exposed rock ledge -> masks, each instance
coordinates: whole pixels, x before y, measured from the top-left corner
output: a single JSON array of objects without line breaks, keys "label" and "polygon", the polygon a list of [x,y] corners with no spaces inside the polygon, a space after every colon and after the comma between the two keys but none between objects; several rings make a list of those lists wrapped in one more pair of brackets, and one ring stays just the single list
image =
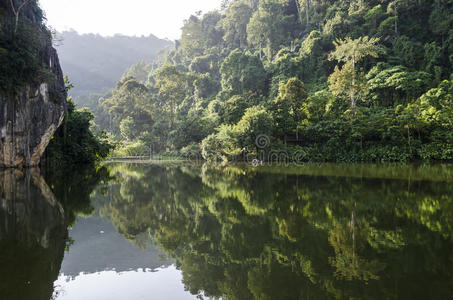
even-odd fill
[{"label": "exposed rock ledge", "polygon": [[46,44],[44,62],[47,66],[49,71],[55,75],[56,79],[50,83],[43,83],[39,86],[33,87],[29,87],[17,96],[8,98],[0,95],[0,132],[1,136],[0,145],[0,167],[29,167],[39,165],[41,157],[56,130],[61,124],[64,118],[67,94],[65,88],[63,76],[56,51],[52,46],[49,38]]}]

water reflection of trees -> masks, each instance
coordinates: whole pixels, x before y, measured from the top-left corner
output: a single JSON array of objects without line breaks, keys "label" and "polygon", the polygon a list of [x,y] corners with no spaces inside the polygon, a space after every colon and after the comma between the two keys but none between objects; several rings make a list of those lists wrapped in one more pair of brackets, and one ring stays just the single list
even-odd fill
[{"label": "water reflection of trees", "polygon": [[73,223],[77,214],[81,214],[91,211],[90,200],[90,193],[102,178],[108,178],[106,168],[97,169],[79,167],[77,171],[57,171],[47,174],[46,181],[38,169],[22,170],[0,170],[0,299],[6,299],[23,300],[27,299],[47,300],[52,297],[54,287],[53,283],[57,279],[65,250],[68,246],[67,241],[68,234],[67,227]]},{"label": "water reflection of trees", "polygon": [[[179,168],[145,167],[121,165],[110,168],[118,179],[109,185],[108,196],[111,200],[102,207],[103,215],[108,215],[121,233],[131,240],[144,233],[150,233],[169,256],[175,258],[184,275],[184,283],[193,294],[236,299],[352,298],[383,299],[443,299],[453,293],[453,256],[450,250],[453,243],[453,186],[445,181],[428,181],[397,177],[393,174],[387,180],[378,168],[374,176],[359,177],[312,176],[305,174],[296,174],[237,167],[214,168],[184,167]],[[424,165],[420,175],[431,170]],[[320,172],[320,165],[313,172]]]}]

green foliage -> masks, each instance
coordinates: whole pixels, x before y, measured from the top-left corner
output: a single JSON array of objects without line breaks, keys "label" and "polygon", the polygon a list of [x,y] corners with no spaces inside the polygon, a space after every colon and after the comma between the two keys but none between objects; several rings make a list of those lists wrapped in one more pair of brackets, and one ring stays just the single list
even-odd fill
[{"label": "green foliage", "polygon": [[223,18],[219,24],[224,31],[223,39],[232,49],[237,48],[245,48],[247,45],[247,24],[248,24],[253,12],[250,6],[242,1],[234,1],[228,8],[225,13],[225,18]]},{"label": "green foliage", "polygon": [[146,83],[147,80],[152,68],[150,64],[149,64],[143,60],[142,60],[136,64],[132,65],[128,70],[127,69],[123,76],[125,78],[132,77],[134,78],[141,83]]},{"label": "green foliage", "polygon": [[247,92],[255,92],[262,93],[265,87],[266,73],[262,63],[259,58],[248,53],[244,53],[238,49],[231,52],[229,56],[223,62],[220,69],[222,89],[233,95],[245,94]]},{"label": "green foliage", "polygon": [[120,157],[141,156],[147,156],[151,155],[149,146],[145,145],[143,141],[138,141],[136,142],[122,145],[118,147],[115,150],[112,154],[112,156],[116,157]]},{"label": "green foliage", "polygon": [[[34,23],[25,18],[21,18],[15,31],[15,22],[13,16],[7,16],[0,25],[0,93],[15,96],[19,91],[23,91],[26,86],[35,86],[43,82],[51,82],[55,80],[54,76],[48,69],[44,60],[44,56],[46,52],[46,39],[50,36],[45,27],[38,23]],[[36,5],[33,1],[30,5]]]},{"label": "green foliage", "polygon": [[375,67],[373,67],[367,75],[367,84],[370,91],[370,96],[371,100],[380,105],[385,106],[396,104],[404,104],[419,97],[431,84],[431,77],[429,73],[423,72],[411,72],[406,68],[402,66],[395,66],[391,67],[382,63],[378,63]]},{"label": "green foliage", "polygon": [[101,130],[109,131],[110,133],[114,131],[113,126],[117,124],[113,124],[111,115],[109,113],[106,107],[105,107],[100,104],[106,100],[102,97],[109,97],[108,95],[96,94],[90,94],[83,96],[79,97],[74,101],[78,107],[82,108],[86,108],[92,112],[95,117],[93,121],[97,127]]},{"label": "green foliage", "polygon": [[121,129],[121,125],[124,119],[128,118],[129,122],[122,125],[125,130],[128,123],[127,134],[123,137],[128,138],[133,138],[137,137],[150,126],[149,122],[150,118],[144,109],[150,110],[150,106],[148,96],[148,90],[146,86],[132,77],[123,77],[117,85],[117,89],[113,90],[110,98],[100,100],[103,109],[108,112],[112,119],[111,121],[112,125],[111,129],[114,134],[122,134]]},{"label": "green foliage", "polygon": [[421,44],[412,41],[406,36],[399,36],[394,39],[392,43],[392,51],[394,55],[391,60],[395,62],[395,63],[399,63],[407,67],[415,69],[417,68],[417,66],[423,58],[423,48]]},{"label": "green foliage", "polygon": [[113,147],[108,140],[105,131],[96,135],[90,130],[92,121],[94,117],[87,109],[77,110],[74,103],[69,98],[67,113],[65,117],[64,122],[56,132],[50,142],[45,155],[46,160],[49,165],[57,165],[92,164],[108,156]]},{"label": "green foliage", "polygon": [[269,98],[273,98],[277,96],[280,85],[282,82],[286,82],[289,78],[294,77],[303,78],[305,71],[305,67],[308,67],[300,58],[296,56],[297,54],[286,49],[282,49],[276,56],[274,60],[270,66],[269,64],[268,70],[272,78],[270,85]]},{"label": "green foliage", "polygon": [[246,149],[254,150],[258,147],[257,142],[257,137],[264,135],[268,137],[271,136],[273,126],[273,122],[272,117],[267,110],[260,106],[254,106],[247,109],[244,115],[241,120],[237,124],[236,129],[239,135],[240,142],[242,147]]},{"label": "green foliage", "polygon": [[208,99],[213,97],[220,90],[220,86],[217,80],[215,80],[208,74],[203,74],[197,79],[193,82],[194,88],[194,97],[197,99]]},{"label": "green foliage", "polygon": [[217,129],[217,133],[210,135],[203,140],[201,144],[201,153],[203,158],[209,161],[228,161],[229,158],[240,155],[242,151],[239,147],[239,133],[237,129],[233,126],[229,125],[222,125]]},{"label": "green foliage", "polygon": [[335,50],[330,54],[329,59],[334,59],[345,64],[343,66],[340,70],[337,66],[332,74],[329,78],[329,82],[331,90],[337,96],[344,94],[349,95],[351,102],[351,108],[355,109],[357,98],[360,99],[362,94],[366,91],[366,86],[363,79],[363,74],[357,72],[358,64],[365,58],[369,56],[377,58],[382,51],[380,47],[375,44],[380,40],[377,38],[370,38],[366,36],[354,40],[347,38],[344,40],[338,40],[334,42]]},{"label": "green foliage", "polygon": [[192,15],[188,20],[186,20],[184,25],[182,29],[182,34],[180,47],[183,55],[188,58],[193,58],[202,54],[203,48],[203,34],[201,20],[197,17]]},{"label": "green foliage", "polygon": [[453,12],[451,1],[443,0],[415,1],[399,0],[366,1],[304,0],[233,0],[224,2],[223,10],[192,16],[185,22],[182,37],[147,76],[148,81],[142,82],[147,69],[131,71],[139,80],[124,76],[109,96],[102,100],[103,118],[97,119],[117,140],[129,143],[142,142],[158,151],[183,149],[187,155],[197,144],[205,158],[223,161],[258,152],[254,140],[261,134],[266,134],[271,142],[270,149],[295,153],[300,150],[304,160],[321,161],[400,161],[436,159],[447,160],[453,158],[451,142],[451,107],[448,103],[451,92],[448,86],[453,69],[453,32],[450,28]]},{"label": "green foliage", "polygon": [[132,140],[136,138],[134,129],[135,125],[134,119],[131,118],[131,117],[127,117],[123,119],[120,124],[120,132],[123,137],[128,140]]},{"label": "green foliage", "polygon": [[244,114],[246,109],[250,106],[250,101],[249,101],[243,96],[238,96],[236,95],[231,98],[225,102],[223,109],[223,113],[222,116],[225,123],[230,124],[235,124],[241,119]]},{"label": "green foliage", "polygon": [[279,92],[277,97],[275,100],[274,116],[276,123],[276,128],[280,131],[278,135],[281,137],[288,133],[296,131],[296,135],[298,135],[298,127],[299,123],[305,116],[304,110],[307,98],[307,94],[303,83],[298,78],[291,78],[285,83],[280,84]]},{"label": "green foliage", "polygon": [[253,15],[247,27],[248,40],[250,44],[258,48],[264,47],[268,60],[272,60],[273,56],[279,48],[281,44],[283,44],[289,40],[289,34],[288,30],[289,24],[294,21],[292,17],[284,14],[285,5],[287,1],[273,0],[260,0],[257,11]]},{"label": "green foliage", "polygon": [[202,157],[201,154],[201,148],[198,144],[194,143],[192,143],[187,146],[184,147],[180,150],[180,154],[184,157],[188,159],[199,159]]},{"label": "green foliage", "polygon": [[257,152],[257,139],[261,136],[267,137],[271,136],[273,124],[272,116],[261,106],[253,106],[246,109],[244,114],[240,120],[236,125],[228,125],[224,124],[218,127],[215,134],[211,134],[203,140],[201,144],[202,155],[206,160],[227,161],[243,154],[245,155]]}]

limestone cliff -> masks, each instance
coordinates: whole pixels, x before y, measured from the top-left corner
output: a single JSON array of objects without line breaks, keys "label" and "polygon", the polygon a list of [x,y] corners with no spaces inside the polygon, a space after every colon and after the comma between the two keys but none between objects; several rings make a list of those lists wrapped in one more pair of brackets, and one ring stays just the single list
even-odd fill
[{"label": "limestone cliff", "polygon": [[[40,42],[38,60],[44,71],[48,73],[46,79],[28,84],[12,95],[0,95],[0,167],[26,167],[38,165],[43,154],[51,138],[64,119],[67,95],[62,72],[56,51],[52,45],[50,34],[35,15],[37,10],[32,4],[24,6],[20,17],[30,24],[34,24],[38,29],[39,38]],[[5,15],[8,15],[8,11],[13,12],[12,7],[4,6]],[[23,0],[14,0],[16,7],[20,6]]]}]

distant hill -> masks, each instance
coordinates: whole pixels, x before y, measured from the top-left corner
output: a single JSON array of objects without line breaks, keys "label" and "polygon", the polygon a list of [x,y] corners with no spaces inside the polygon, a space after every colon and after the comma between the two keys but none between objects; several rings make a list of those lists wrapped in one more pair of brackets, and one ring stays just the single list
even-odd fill
[{"label": "distant hill", "polygon": [[150,62],[154,61],[159,51],[173,46],[172,41],[160,39],[152,35],[145,37],[132,37],[120,35],[116,35],[112,37],[105,37],[93,34],[79,34],[74,31],[68,31],[58,34],[57,49],[64,74],[69,76],[70,80],[74,85],[74,89],[69,93],[73,96],[86,96],[92,93],[103,93],[115,87],[116,82],[120,79],[123,73],[132,65],[142,60],[146,62]]}]

